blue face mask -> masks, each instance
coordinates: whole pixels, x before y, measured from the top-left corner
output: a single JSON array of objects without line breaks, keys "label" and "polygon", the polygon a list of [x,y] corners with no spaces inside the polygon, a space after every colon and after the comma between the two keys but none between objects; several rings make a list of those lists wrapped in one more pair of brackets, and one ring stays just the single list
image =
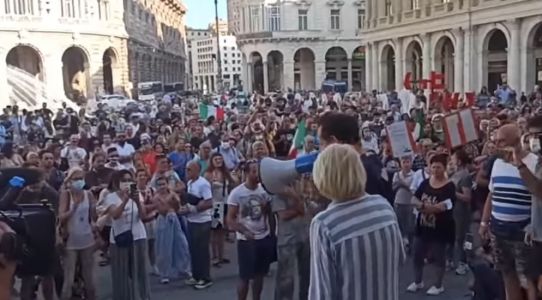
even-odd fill
[{"label": "blue face mask", "polygon": [[72,182],[72,188],[76,190],[83,190],[84,186],[85,188],[85,184],[86,184],[84,179],[80,179]]}]

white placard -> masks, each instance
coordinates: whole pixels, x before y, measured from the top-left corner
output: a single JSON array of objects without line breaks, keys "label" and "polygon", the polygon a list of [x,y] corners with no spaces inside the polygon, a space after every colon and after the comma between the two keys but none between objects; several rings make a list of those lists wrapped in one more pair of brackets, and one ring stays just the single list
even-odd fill
[{"label": "white placard", "polygon": [[460,126],[460,122],[459,115],[457,114],[453,114],[445,117],[444,122],[445,120],[449,141],[450,145],[448,145],[452,148],[463,145],[462,141],[459,126]]},{"label": "white placard", "polygon": [[409,155],[414,155],[414,148],[410,134],[405,121],[393,123],[387,127],[387,131],[388,137],[392,150],[394,157],[399,158]]},{"label": "white placard", "polygon": [[476,126],[473,117],[472,111],[469,109],[465,110],[463,110],[459,112],[461,120],[463,127],[463,131],[465,136],[465,140],[464,143],[467,143],[478,140],[478,135]]}]

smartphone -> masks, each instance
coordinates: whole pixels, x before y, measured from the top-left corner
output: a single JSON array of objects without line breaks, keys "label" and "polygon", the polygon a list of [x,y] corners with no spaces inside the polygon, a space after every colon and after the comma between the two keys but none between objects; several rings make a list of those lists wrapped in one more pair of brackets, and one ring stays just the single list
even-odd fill
[{"label": "smartphone", "polygon": [[138,196],[138,192],[136,183],[131,183],[129,188],[130,194],[130,195],[134,200],[138,200],[139,199]]}]

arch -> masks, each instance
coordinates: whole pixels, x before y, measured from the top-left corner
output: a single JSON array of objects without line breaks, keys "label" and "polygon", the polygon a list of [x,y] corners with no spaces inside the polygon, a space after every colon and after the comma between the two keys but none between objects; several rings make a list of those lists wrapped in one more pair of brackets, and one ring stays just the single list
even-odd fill
[{"label": "arch", "polygon": [[532,28],[528,35],[527,42],[528,43],[526,48],[527,50],[527,90],[531,89],[533,84],[534,85],[542,86],[542,20]]},{"label": "arch", "polygon": [[316,88],[315,81],[315,55],[312,49],[304,47],[297,49],[294,53],[294,85],[295,89],[313,90]]},{"label": "arch", "polygon": [[263,58],[261,54],[257,51],[253,51],[255,52],[251,52],[249,56],[249,60],[252,65],[253,85],[252,83],[253,90],[257,91],[260,93],[264,93],[264,85],[263,62]]},{"label": "arch", "polygon": [[434,52],[434,70],[443,74],[444,78],[444,84],[446,88],[450,91],[455,91],[454,86],[455,66],[454,64],[455,48],[453,40],[449,36],[445,35],[438,39],[435,45]]},{"label": "arch", "polygon": [[423,77],[423,57],[422,44],[416,40],[412,40],[407,46],[405,50],[405,71],[406,73],[410,72],[412,75],[412,80],[415,82],[421,80]]},{"label": "arch", "polygon": [[109,48],[104,51],[102,58],[102,64],[103,84],[103,88],[105,93],[110,94],[114,94],[114,72],[117,68],[117,57],[116,53],[113,48]]},{"label": "arch", "polygon": [[78,46],[71,46],[65,50],[62,56],[62,60],[63,68],[62,66],[64,87],[66,97],[82,105],[86,101],[89,91],[90,84],[89,65],[88,53],[82,48]]},{"label": "arch", "polygon": [[395,78],[396,76],[395,63],[396,55],[395,50],[392,45],[389,44],[384,46],[381,52],[381,59],[379,60],[381,64],[380,70],[381,70],[380,76],[381,76],[382,89],[385,91],[391,91],[396,90]]},{"label": "arch", "polygon": [[352,88],[351,86],[352,91],[360,91],[365,90],[365,77],[366,73],[365,68],[366,52],[366,48],[363,46],[358,46],[353,50],[352,55],[352,76],[351,74],[352,80]]},{"label": "arch", "polygon": [[269,52],[267,56],[267,60],[268,68],[267,67],[268,75],[268,91],[280,90],[283,85],[283,66],[284,58],[282,53],[278,50],[274,50]]},{"label": "arch", "polygon": [[507,83],[508,59],[508,50],[509,40],[505,32],[498,28],[494,28],[488,32],[488,34],[484,37],[483,46],[484,44],[483,53],[483,71],[485,82],[487,82],[487,87],[489,91],[494,91],[499,84]]},{"label": "arch", "polygon": [[335,46],[328,49],[325,55],[325,61],[326,79],[339,80],[346,80],[348,76],[348,62],[347,53],[343,47]]},{"label": "arch", "polygon": [[23,44],[19,44],[10,49],[5,58],[7,66],[6,71],[7,83],[9,87],[9,92],[8,96],[11,103],[24,103],[30,106],[34,106],[41,102],[47,101],[44,82],[44,76],[42,55],[36,48],[30,45]]}]

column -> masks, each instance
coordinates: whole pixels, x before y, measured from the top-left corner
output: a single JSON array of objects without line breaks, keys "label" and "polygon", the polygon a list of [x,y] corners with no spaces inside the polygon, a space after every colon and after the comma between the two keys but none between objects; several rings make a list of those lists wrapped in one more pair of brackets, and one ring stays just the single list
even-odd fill
[{"label": "column", "polygon": [[373,60],[372,53],[372,43],[368,42],[367,42],[365,50],[365,89],[367,93],[373,89],[372,83],[373,85],[372,78],[373,71],[372,68],[372,58]]},{"label": "column", "polygon": [[253,91],[253,67],[252,63],[247,63],[246,67],[247,69],[247,80],[246,85],[247,89],[247,93],[252,93]]},{"label": "column", "polygon": [[464,79],[463,77],[464,73],[464,34],[463,29],[459,28],[452,33],[456,36],[457,45],[455,46],[454,67],[454,87],[455,91],[462,94],[464,91],[464,85],[463,87]]},{"label": "column", "polygon": [[372,75],[373,79],[372,80],[372,89],[379,89],[380,87],[380,80],[379,76],[380,72],[378,63],[380,59],[378,53],[378,44],[377,42],[373,42],[372,51]]},{"label": "column", "polygon": [[268,91],[268,63],[267,61],[263,61],[263,92],[265,95]]},{"label": "column", "polygon": [[520,26],[521,24],[519,19],[507,21],[508,28],[510,29],[510,40],[507,69],[508,67],[507,82],[511,89],[517,90],[521,88],[520,85],[521,78],[520,77]]},{"label": "column", "polygon": [[[7,102],[3,102],[8,104],[9,100],[9,92],[10,88],[8,87],[7,76],[6,71],[7,73],[7,64],[5,59],[0,59],[0,99],[2,99]],[[2,55],[3,58],[6,55]]]},{"label": "column", "polygon": [[422,75],[423,79],[428,79],[430,76],[432,63],[431,46],[431,36],[428,32],[422,36],[423,47],[422,54],[422,58],[423,70]]},{"label": "column", "polygon": [[403,50],[402,52],[403,46],[403,42],[402,38],[396,38],[398,39],[394,39],[395,47],[395,89],[398,91],[403,89],[403,78],[404,74],[403,67],[404,63]]},{"label": "column", "polygon": [[283,62],[283,86],[281,87],[283,91],[287,91],[288,88],[294,89],[294,61],[287,60]]},{"label": "column", "polygon": [[469,92],[473,91],[472,74],[474,69],[473,64],[471,57],[474,50],[472,45],[472,31],[468,28],[464,33],[464,44],[463,51],[464,49],[463,60],[463,69],[461,70],[463,73],[463,88],[465,92]]},{"label": "column", "polygon": [[63,77],[63,69],[61,57],[62,54],[58,54],[56,55],[44,55],[43,62],[43,69],[48,70],[47,75],[47,83],[46,87],[47,91],[47,94],[50,99],[64,99],[65,97]]},{"label": "column", "polygon": [[[321,61],[317,60],[314,62],[315,66],[315,87],[313,88],[319,88],[325,79],[326,76],[325,63],[326,65],[325,61]],[[308,88],[303,87],[306,89]]]},{"label": "column", "polygon": [[352,91],[352,59],[348,59],[347,64],[348,64],[347,69],[347,77],[348,91]]}]

